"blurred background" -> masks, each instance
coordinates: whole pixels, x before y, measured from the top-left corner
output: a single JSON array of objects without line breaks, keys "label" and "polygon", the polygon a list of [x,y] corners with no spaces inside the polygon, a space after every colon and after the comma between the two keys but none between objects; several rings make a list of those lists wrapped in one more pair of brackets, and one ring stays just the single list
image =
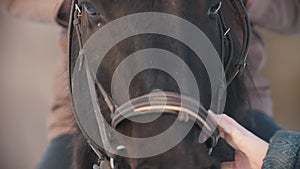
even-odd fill
[{"label": "blurred background", "polygon": [[[0,16],[0,103],[0,169],[33,169],[37,164],[41,158],[47,146],[46,129],[46,119],[51,107],[52,89],[52,81],[55,69],[59,62],[60,52],[58,41],[60,31],[59,27],[41,24],[32,23],[1,15]],[[272,96],[274,100],[274,109],[275,113],[274,118],[286,129],[300,132],[300,126],[299,122],[300,116],[299,106],[300,102],[300,36],[284,36],[261,30],[266,41],[267,47],[267,62],[261,74],[272,83]]]}]

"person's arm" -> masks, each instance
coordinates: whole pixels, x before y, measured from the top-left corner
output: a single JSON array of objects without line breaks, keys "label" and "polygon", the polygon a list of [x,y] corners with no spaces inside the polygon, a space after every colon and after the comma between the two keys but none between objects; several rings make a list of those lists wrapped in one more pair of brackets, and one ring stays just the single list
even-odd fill
[{"label": "person's arm", "polygon": [[296,33],[300,33],[300,0],[252,0],[251,5],[249,8],[249,16],[253,23],[263,27],[270,30],[281,33],[289,34]]},{"label": "person's arm", "polygon": [[262,168],[265,169],[299,169],[300,167],[300,135],[299,133],[284,131],[279,131],[271,138],[269,148],[266,156],[264,160]]},{"label": "person's arm", "polygon": [[0,3],[0,12],[1,12],[15,16],[21,18],[39,22],[53,23],[57,23],[57,18],[58,12],[63,4],[64,0],[12,0],[1,0]]},{"label": "person's arm", "polygon": [[285,131],[278,131],[271,139],[269,144],[256,136],[247,130],[231,118],[225,114],[219,115],[214,114],[213,112],[209,111],[209,117],[215,121],[218,126],[219,132],[221,137],[225,139],[227,143],[231,145],[235,150],[235,161],[222,163],[222,169],[238,169],[242,168],[263,169],[300,169],[300,133],[297,133]]}]

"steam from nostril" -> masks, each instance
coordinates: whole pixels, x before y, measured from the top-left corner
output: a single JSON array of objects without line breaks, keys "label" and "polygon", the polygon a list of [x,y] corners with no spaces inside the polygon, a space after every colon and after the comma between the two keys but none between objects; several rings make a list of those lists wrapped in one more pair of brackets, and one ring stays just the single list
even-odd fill
[{"label": "steam from nostril", "polygon": [[161,96],[160,100],[159,101],[160,105],[164,105],[162,106],[163,108],[161,113],[164,112],[165,108],[165,107],[167,104],[167,98],[165,93],[163,93],[165,92],[159,89],[155,89],[150,92],[152,93],[150,93],[148,98],[149,98],[150,105],[153,106],[158,105],[156,104],[158,100],[156,98],[158,97],[156,97],[157,95]]},{"label": "steam from nostril", "polygon": [[[167,105],[167,101],[166,94],[161,90],[159,89],[155,89],[151,91],[148,97],[148,99],[150,106],[151,106],[150,111],[156,108],[153,107],[158,106],[157,102],[158,103],[159,101],[159,106],[162,108],[159,111],[155,110],[155,112],[151,113],[148,117],[148,115],[143,119],[143,123],[149,123],[154,121],[159,118],[164,111],[165,111],[165,106]],[[160,97],[160,100],[157,100],[157,95],[161,96]],[[164,97],[161,97],[162,96]]]},{"label": "steam from nostril", "polygon": [[[142,111],[141,114],[143,115],[132,117],[128,120],[135,122],[140,123],[150,123],[158,119],[162,114],[164,112],[167,105],[167,99],[166,94],[161,90],[159,89],[155,89],[151,91],[148,96],[148,100],[149,106],[147,111],[150,111],[151,113],[142,114]],[[158,97],[159,95],[159,99],[158,101]]]}]

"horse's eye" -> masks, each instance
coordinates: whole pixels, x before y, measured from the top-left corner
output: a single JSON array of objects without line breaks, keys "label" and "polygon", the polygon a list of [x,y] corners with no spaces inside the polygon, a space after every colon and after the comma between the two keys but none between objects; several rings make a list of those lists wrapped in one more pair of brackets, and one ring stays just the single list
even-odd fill
[{"label": "horse's eye", "polygon": [[88,15],[93,18],[101,17],[101,15],[99,9],[98,10],[97,6],[90,2],[85,2],[84,1],[83,6]]}]

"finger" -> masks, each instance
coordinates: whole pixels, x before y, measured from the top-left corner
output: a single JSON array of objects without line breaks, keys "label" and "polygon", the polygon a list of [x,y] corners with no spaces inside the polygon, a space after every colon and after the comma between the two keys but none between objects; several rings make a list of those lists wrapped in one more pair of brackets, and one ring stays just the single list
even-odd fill
[{"label": "finger", "polygon": [[208,110],[208,113],[211,118],[217,123],[217,125],[223,129],[225,133],[230,133],[236,130],[242,131],[245,130],[243,127],[231,118],[225,114],[217,115],[210,110]]},{"label": "finger", "polygon": [[208,113],[209,115],[218,125],[220,136],[225,139],[227,143],[231,145],[234,148],[240,150],[245,153],[247,153],[255,150],[251,146],[256,145],[255,147],[263,147],[259,149],[266,151],[268,147],[268,144],[243,127],[231,118],[225,114],[219,115],[214,114],[213,112],[209,110]]},{"label": "finger", "polygon": [[210,118],[214,123],[218,125],[219,135],[220,137],[225,138],[226,133],[221,125],[220,126],[221,116],[219,115],[217,115],[210,110],[208,110],[208,118]]},{"label": "finger", "polygon": [[220,120],[220,116],[215,114],[212,110],[208,110],[208,115],[214,122],[218,122]]},{"label": "finger", "polygon": [[219,135],[220,137],[225,138],[226,134],[224,130],[220,127],[218,127]]},{"label": "finger", "polygon": [[228,116],[224,114],[220,115],[215,114],[215,113],[210,110],[208,110],[208,114],[209,116],[220,128],[224,130],[224,132],[230,132],[231,128],[230,126],[234,125],[230,122],[231,121],[227,119]]},{"label": "finger", "polygon": [[210,118],[214,123],[218,125],[219,131],[220,129],[223,130],[223,127],[221,123],[220,125],[221,117],[222,119],[221,115],[218,115],[213,112],[210,110],[208,110],[208,118]]},{"label": "finger", "polygon": [[208,112],[209,116],[213,119],[218,126],[219,130],[219,133],[220,137],[224,138],[228,144],[230,144],[233,148],[238,149],[239,149],[240,146],[243,146],[244,142],[248,140],[247,138],[249,137],[249,132],[241,126],[231,118],[225,114],[219,115],[214,114],[213,112],[209,110]]},{"label": "finger", "polygon": [[221,169],[237,169],[235,163],[236,162],[225,162],[221,164]]}]

